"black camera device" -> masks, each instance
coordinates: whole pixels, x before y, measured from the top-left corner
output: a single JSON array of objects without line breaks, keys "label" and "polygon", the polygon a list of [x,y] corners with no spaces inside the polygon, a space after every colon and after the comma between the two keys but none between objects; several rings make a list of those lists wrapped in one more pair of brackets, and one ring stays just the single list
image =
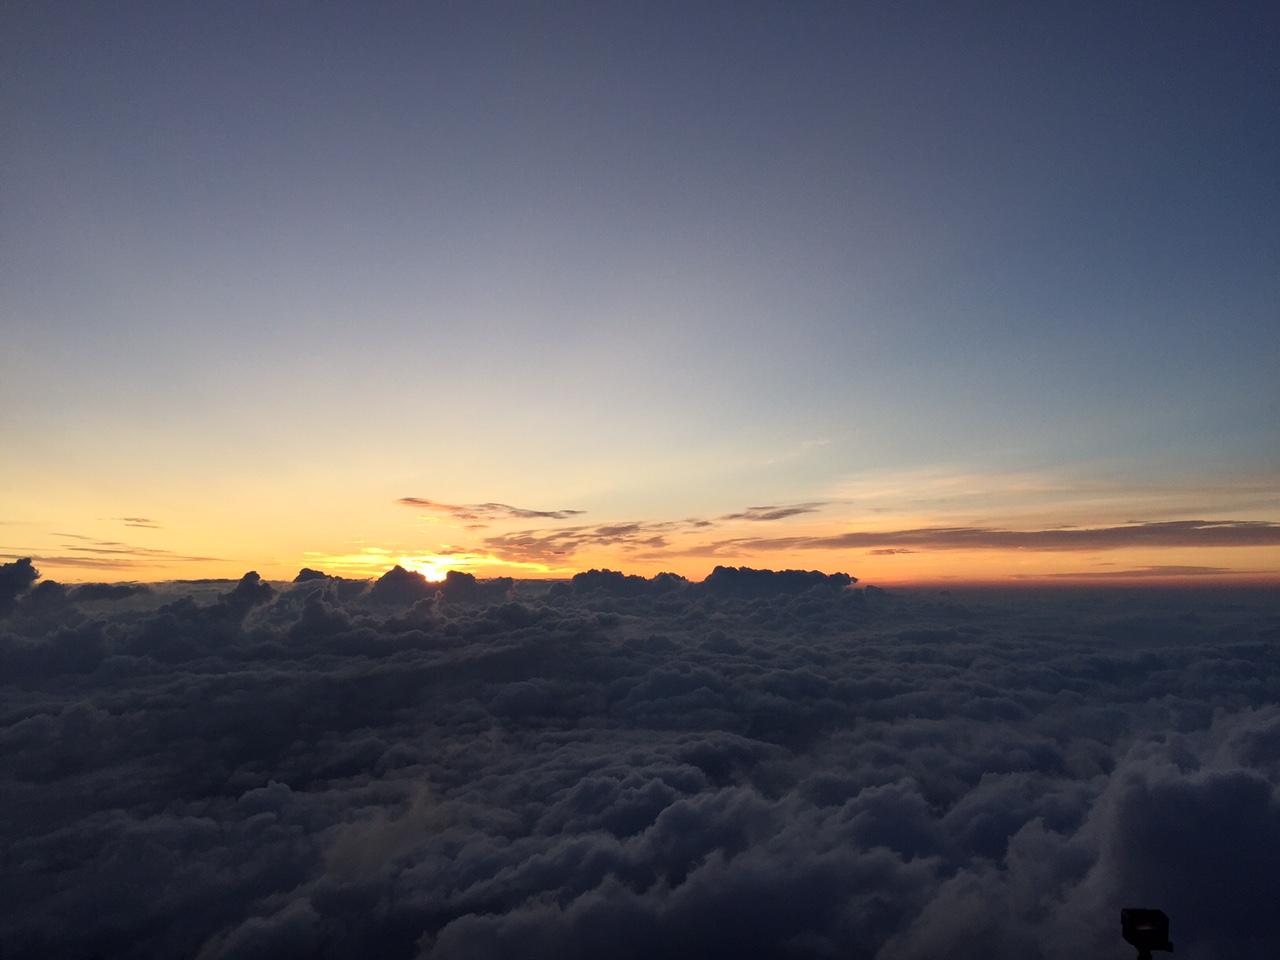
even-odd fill
[{"label": "black camera device", "polygon": [[1139,960],[1150,960],[1152,951],[1173,952],[1173,945],[1168,938],[1169,926],[1168,916],[1162,911],[1153,909],[1130,908],[1121,910],[1122,933],[1125,940],[1139,950]]}]

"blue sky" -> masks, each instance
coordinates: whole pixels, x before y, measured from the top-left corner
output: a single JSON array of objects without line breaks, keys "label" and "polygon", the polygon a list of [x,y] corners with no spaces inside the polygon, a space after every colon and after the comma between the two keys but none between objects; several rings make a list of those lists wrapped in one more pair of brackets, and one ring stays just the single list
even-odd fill
[{"label": "blue sky", "polygon": [[[732,4],[66,4],[13,3],[0,30],[2,80],[0,443],[13,466],[0,487],[0,554],[37,555],[53,571],[75,537],[115,546],[111,567],[81,567],[79,576],[150,577],[182,570],[294,569],[303,557],[442,552],[497,571],[504,560],[467,531],[396,507],[399,498],[581,510],[595,524],[730,516],[750,506],[821,502],[824,530],[902,529],[962,523],[1006,530],[1188,519],[1279,522],[1280,200],[1279,15],[1267,4]],[[855,551],[795,564],[910,575]],[[663,566],[663,558],[581,553],[561,565]],[[1276,562],[1236,553],[1212,565],[1275,574]],[[688,539],[665,566],[712,562]],[[1115,559],[1068,557],[1060,573]]]}]

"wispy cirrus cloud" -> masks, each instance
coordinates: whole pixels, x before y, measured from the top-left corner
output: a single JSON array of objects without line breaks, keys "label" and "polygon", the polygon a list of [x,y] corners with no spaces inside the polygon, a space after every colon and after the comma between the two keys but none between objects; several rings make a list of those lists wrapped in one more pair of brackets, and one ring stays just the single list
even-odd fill
[{"label": "wispy cirrus cloud", "polygon": [[669,537],[675,532],[692,527],[697,521],[658,522],[630,522],[592,526],[577,526],[551,530],[527,530],[484,538],[485,549],[504,560],[524,563],[562,561],[588,548],[614,548],[629,552],[642,549],[659,553],[670,546]]},{"label": "wispy cirrus cloud", "polygon": [[573,509],[547,510],[528,509],[495,502],[472,504],[449,504],[418,497],[401,497],[394,502],[398,505],[424,510],[434,513],[446,515],[459,520],[482,521],[496,521],[516,519],[546,519],[563,520],[582,515],[585,511]]},{"label": "wispy cirrus cloud", "polygon": [[1156,482],[1103,478],[1124,475],[1123,464],[1091,465],[1090,469],[995,472],[955,466],[905,471],[869,471],[847,477],[827,493],[834,500],[864,504],[872,513],[929,518],[927,522],[994,525],[996,517],[1022,518],[1005,522],[1029,526],[1060,522],[1077,526],[1123,524],[1138,516],[1148,522],[1180,520],[1189,517],[1225,519],[1235,516],[1274,516],[1280,505],[1280,479],[1274,471],[1228,477],[1165,473]]},{"label": "wispy cirrus cloud", "polygon": [[[1181,565],[1155,565],[1132,569],[1095,572],[1060,572],[1043,575],[1053,579],[1082,580],[1122,579],[1171,578],[1186,577],[1195,578],[1232,575],[1240,572],[1228,568],[1207,566]],[[1015,580],[1024,578],[1015,575]]]},{"label": "wispy cirrus cloud", "polygon": [[827,504],[826,500],[804,503],[783,505],[755,506],[749,507],[742,511],[721,516],[718,520],[727,521],[747,520],[759,522],[780,520],[799,515],[817,512]]},{"label": "wispy cirrus cloud", "polygon": [[82,556],[74,555],[40,554],[33,550],[0,554],[0,558],[11,561],[29,557],[38,567],[50,565],[73,568],[125,571],[135,569],[151,568],[161,564],[197,562],[225,562],[225,558],[182,555],[163,551],[159,554],[128,556],[123,554]]},{"label": "wispy cirrus cloud", "polygon": [[972,526],[930,527],[889,531],[853,531],[831,535],[764,538],[739,538],[710,545],[718,550],[728,545],[741,550],[766,551],[808,549],[891,549],[1084,551],[1128,548],[1231,547],[1280,546],[1280,524],[1264,521],[1224,521],[1183,520],[1140,523],[1104,527],[1019,530]]},{"label": "wispy cirrus cloud", "polygon": [[744,510],[710,519],[694,517],[670,521],[633,521],[596,525],[578,525],[560,528],[524,530],[485,538],[484,547],[503,559],[525,562],[563,561],[581,551],[591,549],[618,549],[631,556],[652,560],[666,555],[678,556],[691,554],[687,547],[691,535],[705,535],[710,529],[738,522],[776,522],[795,516],[815,512],[825,506],[825,502],[748,507]]},{"label": "wispy cirrus cloud", "polygon": [[152,519],[139,517],[118,517],[113,519],[123,523],[129,527],[155,529],[159,529],[160,525]]},{"label": "wispy cirrus cloud", "polygon": [[[1059,528],[1020,530],[976,526],[926,527],[884,531],[851,531],[828,535],[716,538],[707,530],[733,518],[744,521],[742,514],[732,514],[714,523],[698,519],[523,530],[485,538],[484,547],[498,557],[523,561],[564,561],[585,550],[617,549],[635,559],[659,560],[663,557],[729,558],[792,551],[839,551],[860,550],[875,556],[966,550],[1058,552],[1110,551],[1131,548],[1163,549],[1280,546],[1280,524],[1263,521],[1164,521],[1089,528]],[[1149,576],[1173,575],[1171,567],[1152,567]]]},{"label": "wispy cirrus cloud", "polygon": [[221,562],[227,558],[183,554],[166,549],[136,546],[125,542],[108,540],[72,533],[56,532],[52,535],[63,540],[56,551],[7,547],[8,552],[0,555],[12,559],[31,557],[35,563],[69,567],[114,570],[151,567],[159,564],[201,562]]}]

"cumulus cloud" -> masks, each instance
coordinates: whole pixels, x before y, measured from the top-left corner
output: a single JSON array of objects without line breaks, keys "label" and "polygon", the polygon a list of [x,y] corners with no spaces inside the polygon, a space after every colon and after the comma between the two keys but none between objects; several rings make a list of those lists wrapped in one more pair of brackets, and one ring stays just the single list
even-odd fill
[{"label": "cumulus cloud", "polygon": [[39,573],[30,558],[21,558],[11,562],[0,565],[0,612],[10,608],[19,596],[27,592],[39,578]]},{"label": "cumulus cloud", "polygon": [[723,568],[701,583],[596,571],[555,584],[455,576],[440,585],[390,573],[380,589],[314,572],[294,583],[267,584],[259,578],[119,596],[71,590],[37,610],[30,577],[0,624],[0,739],[4,956],[491,958],[1025,958],[1129,957],[1117,924],[1121,906],[1156,906],[1169,912],[1178,957],[1266,956],[1280,931],[1271,903],[1280,848],[1280,659],[1274,595],[1262,590],[917,593],[863,589],[842,575]]},{"label": "cumulus cloud", "polygon": [[73,587],[69,592],[69,598],[76,601],[124,600],[139,594],[148,594],[152,592],[150,588],[142,584],[112,583],[85,583]]}]

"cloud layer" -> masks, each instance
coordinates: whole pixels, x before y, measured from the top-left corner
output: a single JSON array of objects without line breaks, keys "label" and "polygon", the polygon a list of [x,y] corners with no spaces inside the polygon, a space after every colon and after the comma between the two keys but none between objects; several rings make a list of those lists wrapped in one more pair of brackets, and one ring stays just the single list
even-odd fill
[{"label": "cloud layer", "polygon": [[566,519],[582,514],[581,510],[564,509],[560,510],[537,510],[515,507],[500,503],[488,503],[461,505],[448,504],[417,497],[402,497],[395,502],[400,505],[412,507],[449,516],[455,519],[482,521],[517,519]]},{"label": "cloud layer", "polygon": [[320,577],[274,587],[249,574],[240,582],[185,586],[192,594],[65,589],[6,565],[10,611],[0,624],[3,880],[8,899],[0,925],[7,958],[76,957],[773,958],[1128,958],[1117,924],[1121,906],[1158,906],[1170,914],[1178,957],[1262,956],[1280,933],[1271,903],[1280,851],[1280,625],[1274,593],[1133,591],[892,594],[817,575],[722,571],[701,584],[597,572],[552,586],[456,577],[439,589],[401,571],[378,585]]}]

